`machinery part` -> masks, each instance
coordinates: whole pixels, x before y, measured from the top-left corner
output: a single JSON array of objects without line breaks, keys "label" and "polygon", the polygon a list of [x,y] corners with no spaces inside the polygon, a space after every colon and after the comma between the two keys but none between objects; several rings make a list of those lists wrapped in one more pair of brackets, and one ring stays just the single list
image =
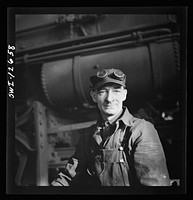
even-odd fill
[{"label": "machinery part", "polygon": [[61,124],[60,127],[54,127],[50,128],[47,130],[47,134],[51,134],[59,131],[71,131],[83,129],[87,128],[97,122],[96,121],[97,120],[86,122],[81,123],[77,123],[73,124],[65,125],[62,126]]},{"label": "machinery part", "polygon": [[166,93],[172,96],[176,95],[178,88],[177,89],[176,57],[177,53],[174,49],[173,41],[177,42],[177,39],[167,36],[169,37],[147,43],[144,43],[144,39],[136,45],[134,46],[117,47],[116,49],[110,49],[92,52],[82,53],[76,56],[69,57],[65,59],[51,62],[44,63],[42,67],[42,85],[46,98],[51,105],[60,108],[70,106],[81,105],[85,103],[92,104],[92,101],[89,94],[89,77],[95,73],[98,68],[103,67],[110,68],[112,67],[121,69],[127,76],[127,88],[129,92],[128,102],[136,102],[141,100],[145,101],[150,98],[155,94]]},{"label": "machinery part", "polygon": [[[32,151],[36,151],[36,147],[34,139],[34,135],[33,120],[33,106],[30,106],[27,111],[18,117],[16,118],[15,129],[15,139],[23,145],[27,150]],[[32,123],[31,121],[32,119]]]},{"label": "machinery part", "polygon": [[17,172],[15,177],[15,181],[16,185],[21,185],[21,181],[24,170],[26,165],[27,159],[27,153],[23,151],[24,152],[19,151],[16,147],[16,155],[17,155],[19,160],[19,164]]},{"label": "machinery part", "polygon": [[36,172],[36,185],[39,186],[48,186],[48,158],[47,149],[48,151],[47,135],[46,131],[47,131],[46,119],[45,112],[45,108],[41,103],[36,101],[34,104],[34,116],[35,122],[36,136],[36,140],[37,148],[36,146],[37,151]]},{"label": "machinery part", "polygon": [[180,186],[180,179],[171,179],[170,182],[170,186],[174,187],[179,186]]},{"label": "machinery part", "polygon": [[35,151],[36,150],[33,146],[32,141],[34,140],[30,140],[30,138],[25,134],[21,131],[20,130],[16,130],[15,135],[15,139],[21,143],[23,145],[30,151]]},{"label": "machinery part", "polygon": [[112,46],[114,43],[114,46],[120,45],[121,41],[123,45],[131,44],[138,42],[138,40],[143,40],[147,42],[147,41],[154,40],[158,38],[164,38],[169,36],[166,34],[171,34],[171,30],[168,28],[160,28],[158,29],[142,31],[137,30],[132,32],[131,31],[127,31],[119,33],[109,34],[103,34],[95,36],[90,37],[86,37],[81,39],[52,44],[52,49],[49,45],[45,51],[41,52],[32,52],[36,49],[32,49],[27,52],[29,53],[22,54],[25,53],[21,51],[16,53],[19,55],[23,54],[24,55],[16,58],[16,63],[19,64],[23,62],[29,62],[27,63],[35,62],[43,60],[51,60],[56,59],[60,56],[71,56],[78,53],[90,51],[90,49],[94,48],[99,47],[99,49],[104,48],[103,46],[110,45]]},{"label": "machinery part", "polygon": [[36,181],[36,175],[35,177],[36,171],[35,172],[36,158],[36,153],[35,149],[28,148],[24,142],[17,139],[15,142],[15,161],[13,166],[11,166],[15,168],[15,183],[17,186],[24,185],[24,186],[35,185]]}]

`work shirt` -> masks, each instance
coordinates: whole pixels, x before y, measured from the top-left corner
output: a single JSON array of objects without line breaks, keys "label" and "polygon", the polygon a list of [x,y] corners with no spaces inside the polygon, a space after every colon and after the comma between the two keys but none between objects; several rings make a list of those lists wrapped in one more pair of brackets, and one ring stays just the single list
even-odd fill
[{"label": "work shirt", "polygon": [[150,186],[169,186],[170,182],[164,151],[157,132],[152,123],[145,120],[136,118],[131,115],[126,107],[123,107],[122,113],[118,118],[108,122],[104,122],[101,117],[98,119],[96,124],[88,128],[85,133],[81,137],[76,149],[76,151],[71,160],[67,165],[65,172],[59,174],[59,177],[52,182],[53,186],[81,185],[84,184],[102,186],[135,186],[139,185]]}]

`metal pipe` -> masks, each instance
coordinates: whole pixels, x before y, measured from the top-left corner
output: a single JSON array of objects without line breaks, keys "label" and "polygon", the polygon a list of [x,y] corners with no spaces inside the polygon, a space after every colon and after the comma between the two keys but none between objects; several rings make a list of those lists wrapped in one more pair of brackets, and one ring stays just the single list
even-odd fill
[{"label": "metal pipe", "polygon": [[41,25],[34,27],[21,30],[19,30],[16,32],[16,36],[22,36],[30,32],[34,32],[42,30],[48,28],[52,28],[57,26],[59,25],[55,22],[50,22],[52,23],[47,23],[43,25]]},{"label": "metal pipe", "polygon": [[[155,30],[149,30],[148,31],[147,26],[138,27],[134,28],[134,29],[117,32],[111,32],[99,34],[97,35],[84,37],[80,39],[81,38],[70,39],[66,41],[62,41],[53,43],[48,45],[46,45],[40,48],[34,48],[28,49],[28,52],[41,51],[39,50],[43,51],[44,48],[46,52],[46,49],[55,49],[60,46],[71,46],[76,44],[90,42],[95,41],[99,41],[104,40],[109,38],[113,38],[130,34],[137,33],[140,29],[141,34],[142,32],[145,33],[153,31],[153,32],[157,31],[164,32],[171,32],[171,28],[169,25],[171,24],[162,24],[162,25],[150,27],[154,29]],[[22,54],[26,52],[26,48],[25,50],[21,50],[18,52],[16,52],[16,55],[18,55]]]},{"label": "metal pipe", "polygon": [[[133,36],[131,35],[127,35],[125,36],[121,36],[114,38],[110,38],[102,40],[92,42],[84,44],[82,44],[74,46],[67,47],[54,50],[47,51],[40,53],[35,53],[31,55],[27,56],[31,58],[38,57],[46,55],[47,57],[50,53],[50,55],[56,54],[61,52],[65,53],[66,52],[76,51],[80,49],[89,48],[95,46],[104,45],[104,44],[119,42],[120,40],[124,40],[129,39]],[[16,60],[16,61],[21,60],[22,60],[22,57],[21,57],[17,59]]]},{"label": "metal pipe", "polygon": [[[132,41],[126,42],[120,42],[122,43],[108,45],[91,48],[83,49],[79,50],[75,50],[71,52],[63,53],[59,53],[56,55],[49,55],[42,57],[38,57],[33,59],[33,57],[32,55],[28,55],[27,60],[26,62],[29,63],[41,61],[47,61],[57,59],[62,57],[63,58],[80,54],[93,52],[94,51],[99,51],[111,48],[125,47],[125,46],[137,44],[142,43],[152,42],[156,40],[168,39],[172,38],[179,37],[180,34],[178,33],[174,33],[176,34],[169,34],[162,36],[158,36],[152,37],[145,39]],[[23,63],[21,59],[22,59],[21,57],[17,59],[16,60],[16,64],[20,64]]]},{"label": "metal pipe", "polygon": [[95,122],[96,124],[96,120],[92,121],[91,121],[79,123],[66,125],[53,127],[48,129],[47,132],[48,136],[50,134],[54,134],[59,132],[62,131],[73,131],[77,130],[84,129],[94,124]]},{"label": "metal pipe", "polygon": [[134,38],[138,37],[138,33],[140,33],[141,36],[144,36],[157,33],[158,34],[168,33],[172,32],[168,29],[158,29],[156,30],[152,30],[143,32],[135,32],[129,35],[122,36],[118,36],[114,38],[103,39],[103,40],[91,42],[86,44],[81,44],[77,46],[72,46],[59,49],[47,51],[45,52],[32,54],[30,57],[32,58],[37,57],[44,56],[42,55],[56,54],[60,52],[64,52],[77,50],[80,49],[87,48],[97,45],[95,46],[104,45],[106,43],[114,43],[122,41],[120,40],[125,40]]}]

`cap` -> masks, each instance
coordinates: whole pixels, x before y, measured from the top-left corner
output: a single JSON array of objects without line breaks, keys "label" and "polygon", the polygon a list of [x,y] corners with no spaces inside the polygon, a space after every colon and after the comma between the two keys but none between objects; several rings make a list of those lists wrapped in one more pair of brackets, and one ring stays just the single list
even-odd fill
[{"label": "cap", "polygon": [[97,71],[96,75],[90,77],[90,81],[91,83],[90,88],[93,89],[97,89],[104,85],[104,84],[109,83],[114,83],[119,84],[125,87],[126,87],[126,76],[121,70],[112,68],[110,69],[101,69]]}]

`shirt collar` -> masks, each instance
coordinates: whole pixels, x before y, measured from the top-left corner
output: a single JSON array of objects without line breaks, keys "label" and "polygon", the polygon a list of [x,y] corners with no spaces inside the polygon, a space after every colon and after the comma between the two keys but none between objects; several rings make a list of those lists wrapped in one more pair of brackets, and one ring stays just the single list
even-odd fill
[{"label": "shirt collar", "polygon": [[[133,117],[129,112],[127,108],[128,107],[123,106],[123,109],[121,114],[119,116],[119,114],[116,116],[111,120],[108,122],[111,124],[116,121],[120,121],[118,122],[122,121],[126,126],[132,126],[133,122]],[[104,124],[104,120],[102,118],[100,114],[97,120],[97,124],[100,126],[102,124]]]},{"label": "shirt collar", "polygon": [[118,121],[122,121],[126,126],[130,126],[130,128],[133,124],[133,116],[132,116],[127,108],[128,107],[123,106],[123,111],[122,115],[118,120]]}]

